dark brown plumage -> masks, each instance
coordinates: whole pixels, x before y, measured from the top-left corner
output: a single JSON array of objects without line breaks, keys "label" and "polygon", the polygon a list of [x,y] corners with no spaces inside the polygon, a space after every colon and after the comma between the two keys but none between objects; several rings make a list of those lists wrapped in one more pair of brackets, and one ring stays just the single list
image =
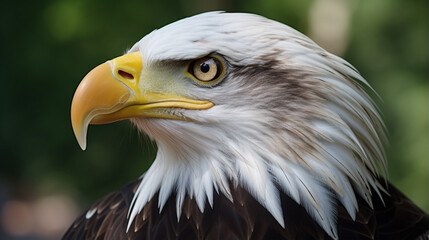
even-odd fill
[{"label": "dark brown plumage", "polygon": [[[215,195],[213,208],[206,206],[204,214],[200,212],[195,201],[187,197],[184,204],[183,213],[179,221],[177,221],[174,197],[169,200],[163,210],[159,213],[157,195],[149,202],[137,216],[128,233],[126,233],[127,214],[135,191],[141,180],[137,180],[127,185],[119,191],[111,193],[90,207],[89,211],[96,209],[95,214],[88,220],[84,214],[77,219],[62,238],[66,240],[115,240],[138,239],[214,240],[233,239],[239,240],[246,239],[258,240],[293,239],[331,239],[308,214],[303,207],[297,204],[285,194],[281,194],[282,207],[284,211],[285,224],[286,228],[282,228],[265,208],[260,205],[248,192],[241,188],[231,186],[233,197],[237,200],[233,203],[222,195]],[[429,230],[429,216],[390,184],[389,188],[390,196],[383,194],[385,205],[381,202],[378,196],[374,196],[374,211],[367,204],[360,204],[356,222],[351,219],[341,204],[336,204],[338,213],[338,233],[339,239],[388,239],[396,240],[419,239],[428,239],[423,234]],[[358,201],[362,203],[366,201]]]}]

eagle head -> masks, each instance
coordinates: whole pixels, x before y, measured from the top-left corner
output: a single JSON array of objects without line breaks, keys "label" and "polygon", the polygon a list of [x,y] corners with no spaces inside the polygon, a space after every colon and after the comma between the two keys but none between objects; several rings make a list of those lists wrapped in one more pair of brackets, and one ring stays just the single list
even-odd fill
[{"label": "eagle head", "polygon": [[74,96],[71,114],[74,132],[82,149],[86,149],[86,133],[89,124],[101,124],[129,118],[135,126],[156,142],[158,153],[152,165],[143,176],[129,211],[129,227],[134,218],[155,194],[159,194],[158,206],[160,210],[174,192],[178,219],[180,217],[184,197],[188,196],[195,200],[202,213],[207,203],[212,207],[214,194],[222,194],[234,202],[231,192],[237,186],[244,188],[271,213],[280,225],[284,226],[283,214],[278,193],[283,192],[303,207],[326,232],[335,238],[336,233],[334,201],[340,202],[351,217],[355,218],[358,206],[357,197],[362,197],[371,206],[371,195],[383,189],[377,179],[386,170],[382,143],[384,138],[383,124],[375,106],[363,88],[368,85],[353,66],[344,60],[328,52],[299,32],[283,24],[253,14],[210,12],[183,19],[152,32],[141,39],[124,55],[99,65],[83,79]]}]

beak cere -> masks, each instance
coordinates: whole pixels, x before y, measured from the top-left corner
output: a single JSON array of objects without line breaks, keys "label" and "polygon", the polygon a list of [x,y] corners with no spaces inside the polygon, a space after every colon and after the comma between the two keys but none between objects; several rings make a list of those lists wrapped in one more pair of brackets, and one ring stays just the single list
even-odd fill
[{"label": "beak cere", "polygon": [[[103,124],[137,116],[146,117],[165,118],[185,120],[179,117],[166,114],[158,110],[161,108],[180,108],[196,110],[208,109],[214,105],[212,102],[208,101],[192,99],[172,94],[164,94],[160,88],[155,92],[150,89],[139,89],[139,83],[142,70],[142,58],[140,52],[135,52],[114,59],[100,65],[95,68],[86,75],[79,85],[73,97],[71,109],[71,121],[74,132],[80,146],[84,151],[86,148],[86,141],[87,129],[89,124]],[[158,79],[145,79],[145,81],[155,81]]]}]

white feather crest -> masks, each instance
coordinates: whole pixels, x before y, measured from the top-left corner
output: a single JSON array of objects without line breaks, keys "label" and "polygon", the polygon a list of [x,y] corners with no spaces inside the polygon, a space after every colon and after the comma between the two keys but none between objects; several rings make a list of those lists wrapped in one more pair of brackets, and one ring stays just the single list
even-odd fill
[{"label": "white feather crest", "polygon": [[[219,88],[201,88],[189,85],[189,94],[204,99],[208,99],[218,104],[210,109],[202,111],[186,111],[175,109],[171,111],[193,120],[188,122],[164,119],[132,119],[133,123],[157,142],[158,154],[153,164],[144,175],[130,207],[128,229],[135,217],[158,191],[160,212],[173,191],[176,195],[177,218],[180,218],[182,207],[186,194],[195,199],[200,210],[204,211],[206,200],[212,207],[214,190],[233,201],[229,183],[240,184],[273,215],[280,225],[285,226],[278,191],[282,191],[305,208],[308,212],[332,238],[337,239],[335,201],[340,201],[354,220],[358,211],[356,194],[360,195],[371,205],[371,187],[379,194],[378,171],[384,174],[386,169],[382,141],[384,137],[383,124],[375,106],[368,96],[356,82],[367,83],[351,65],[342,59],[326,52],[305,36],[285,25],[252,14],[234,14],[214,12],[199,15],[173,23],[146,36],[129,51],[141,51],[145,68],[150,68],[153,63],[165,60],[179,60],[196,58],[215,52],[221,54],[234,66],[265,66],[267,59],[278,62],[274,67],[298,70],[305,79],[293,79],[313,84],[314,101],[304,105],[294,104],[293,109],[303,109],[304,117],[294,119],[299,113],[290,110],[280,111],[278,105],[275,112],[256,101],[249,104],[254,99],[241,96],[244,76],[229,75],[236,78]],[[270,97],[264,85],[258,96]],[[274,118],[276,114],[286,114],[283,118]],[[259,89],[246,89],[251,93]],[[301,145],[309,141],[310,147]],[[306,126],[300,127],[303,118]],[[272,123],[278,124],[273,128]]]}]

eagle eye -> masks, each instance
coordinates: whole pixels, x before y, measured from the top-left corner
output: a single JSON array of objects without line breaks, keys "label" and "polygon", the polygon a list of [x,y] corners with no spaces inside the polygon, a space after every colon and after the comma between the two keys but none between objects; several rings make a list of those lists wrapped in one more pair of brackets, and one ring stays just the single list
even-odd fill
[{"label": "eagle eye", "polygon": [[211,83],[219,79],[223,72],[223,66],[221,62],[218,58],[211,56],[205,56],[207,57],[200,58],[193,61],[191,63],[189,66],[188,71],[194,78],[200,82],[205,83]]}]

